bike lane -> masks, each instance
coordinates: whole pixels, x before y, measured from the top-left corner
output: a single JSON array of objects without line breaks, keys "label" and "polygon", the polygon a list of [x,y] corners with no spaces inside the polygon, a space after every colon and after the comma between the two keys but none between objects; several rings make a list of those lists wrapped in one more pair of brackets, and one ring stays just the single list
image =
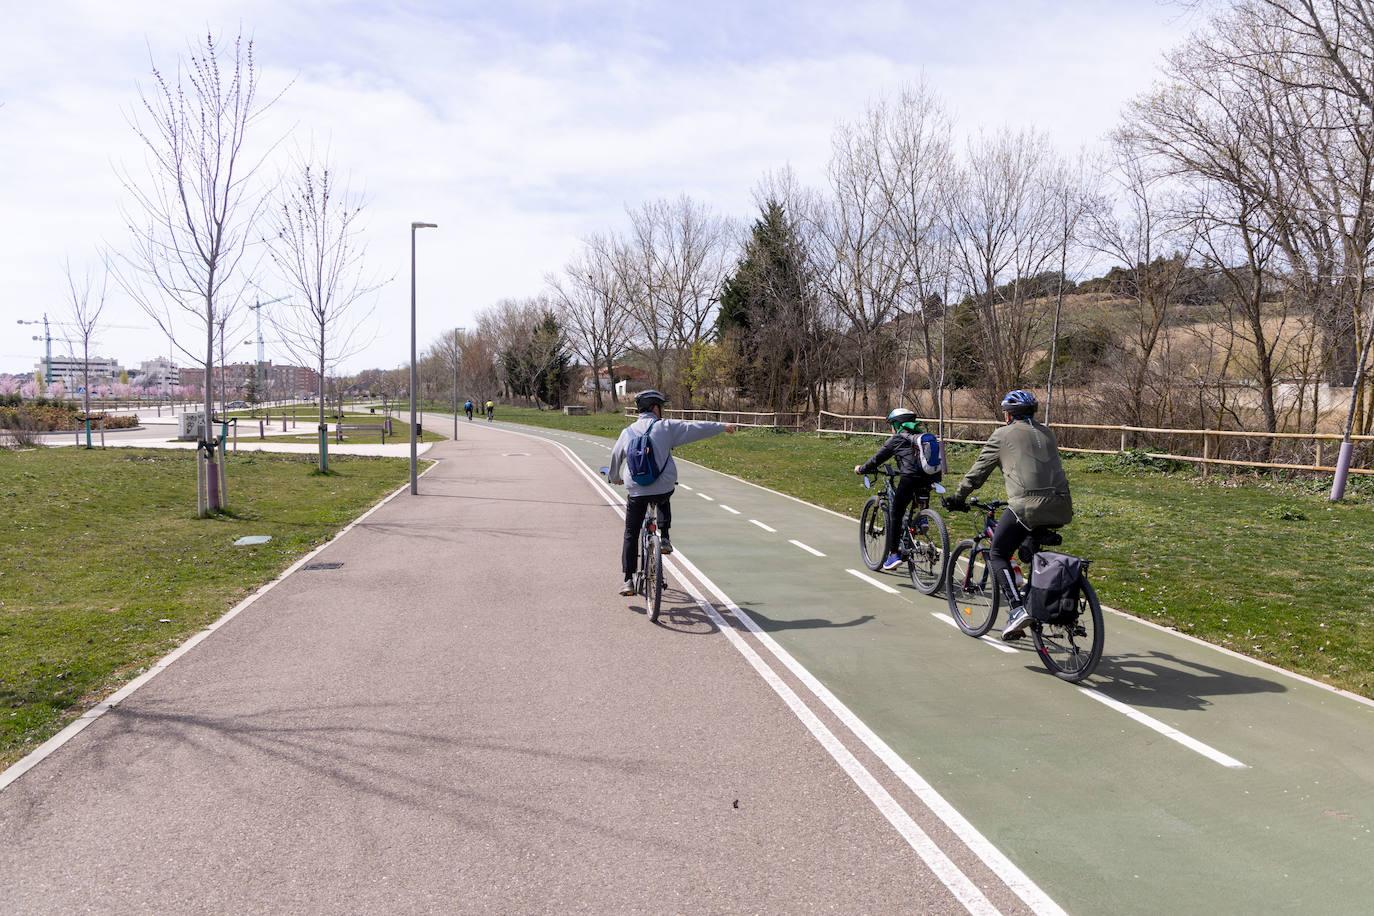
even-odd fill
[{"label": "bike lane", "polygon": [[[1367,860],[1374,837],[1374,707],[1125,616],[1107,613],[1105,658],[1084,690],[1046,675],[1027,640],[1016,649],[969,639],[952,627],[943,596],[922,597],[905,578],[868,572],[860,564],[856,522],[679,459],[682,486],[674,498],[674,543],[772,639],[817,678],[1058,903],[1073,911],[1367,912],[1374,890]],[[563,444],[591,469],[605,463],[609,442],[574,433],[518,428]],[[967,536],[971,516],[953,517],[951,539]],[[1091,548],[1074,544],[1070,527],[1067,548],[1091,555]]]}]

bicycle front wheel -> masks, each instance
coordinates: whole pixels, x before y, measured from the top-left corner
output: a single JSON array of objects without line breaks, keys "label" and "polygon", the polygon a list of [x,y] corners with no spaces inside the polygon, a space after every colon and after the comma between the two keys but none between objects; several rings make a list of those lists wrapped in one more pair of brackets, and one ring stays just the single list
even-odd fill
[{"label": "bicycle front wheel", "polygon": [[1103,613],[1095,591],[1089,582],[1084,578],[1078,606],[1079,612],[1074,621],[1067,623],[1045,623],[1032,626],[1032,635],[1035,648],[1046,668],[1058,677],[1072,683],[1080,682],[1092,674],[1102,655],[1104,643]]},{"label": "bicycle front wheel", "polygon": [[885,557],[884,553],[886,538],[886,517],[880,497],[872,496],[866,502],[862,510],[860,520],[860,545],[862,559],[867,568],[873,571],[879,570]]},{"label": "bicycle front wheel", "polygon": [[949,541],[947,529],[941,516],[932,509],[925,508],[914,516],[914,530],[910,531],[911,543],[911,554],[909,560],[909,569],[913,586],[920,592],[927,595],[934,595],[944,583],[949,552]]},{"label": "bicycle front wheel", "polygon": [[663,584],[663,571],[662,566],[661,543],[659,537],[653,537],[650,542],[649,553],[651,559],[646,567],[648,615],[651,622],[655,622],[659,619]]},{"label": "bicycle front wheel", "polygon": [[955,547],[948,560],[946,590],[948,606],[953,619],[963,632],[975,638],[985,635],[995,623],[1001,596],[988,565],[988,548],[985,543],[965,539]]}]

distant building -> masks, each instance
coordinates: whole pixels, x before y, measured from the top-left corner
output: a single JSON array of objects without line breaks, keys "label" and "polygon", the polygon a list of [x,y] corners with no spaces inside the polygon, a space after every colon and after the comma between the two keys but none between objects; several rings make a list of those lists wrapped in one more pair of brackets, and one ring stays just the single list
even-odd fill
[{"label": "distant building", "polygon": [[[306,397],[318,393],[318,373],[310,368],[292,365],[277,364],[267,361],[262,366],[263,391],[259,393],[261,400],[269,400]],[[248,393],[250,383],[255,377],[258,371],[257,363],[246,362],[214,367],[212,374],[213,395],[219,396],[222,378],[225,397],[230,400],[242,398]],[[180,371],[180,377],[183,383],[198,387],[205,385],[205,372],[203,368],[183,367]]]},{"label": "distant building", "polygon": [[154,359],[141,362],[137,370],[130,370],[129,374],[131,383],[161,390],[182,385],[181,371],[168,357],[159,357]]},{"label": "distant building", "polygon": [[76,357],[53,356],[51,364],[51,373],[49,377],[47,359],[40,359],[35,365],[35,371],[54,382],[61,381],[69,391],[74,391],[88,379],[92,385],[118,381],[123,369],[115,359],[95,357],[87,361]]}]

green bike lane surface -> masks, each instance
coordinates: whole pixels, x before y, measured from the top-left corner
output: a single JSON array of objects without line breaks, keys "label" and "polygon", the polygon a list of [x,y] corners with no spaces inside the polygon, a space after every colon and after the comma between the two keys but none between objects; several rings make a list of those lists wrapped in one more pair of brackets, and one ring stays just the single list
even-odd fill
[{"label": "green bike lane surface", "polygon": [[[1374,842],[1374,707],[1123,616],[1107,613],[1105,657],[1086,687],[1222,754],[1215,760],[1046,674],[1026,639],[1013,654],[968,638],[949,625],[945,599],[917,594],[906,578],[869,572],[860,564],[856,522],[679,459],[681,485],[673,499],[674,543],[766,632],[813,674],[1054,899],[1071,912],[1152,913],[1162,911],[1366,913],[1374,906],[1374,874],[1367,866]],[[496,424],[564,443],[592,469],[605,464],[609,442],[578,433]],[[971,533],[973,516],[952,518],[951,542]],[[850,568],[898,590],[894,596],[848,573]],[[1075,544],[1069,528],[1066,549],[1091,555],[1091,546]],[[826,555],[820,558],[789,542],[795,539]],[[1221,765],[1229,757],[1244,767]]]}]

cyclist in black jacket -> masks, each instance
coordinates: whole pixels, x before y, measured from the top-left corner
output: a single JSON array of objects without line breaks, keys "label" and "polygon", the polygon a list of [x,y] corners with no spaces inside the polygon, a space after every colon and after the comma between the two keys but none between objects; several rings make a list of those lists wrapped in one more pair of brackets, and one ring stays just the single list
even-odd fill
[{"label": "cyclist in black jacket", "polygon": [[922,431],[922,425],[912,410],[900,407],[892,410],[886,418],[893,428],[893,434],[869,461],[854,468],[857,475],[873,473],[884,462],[895,458],[899,475],[889,516],[885,521],[885,558],[881,568],[886,571],[894,570],[903,562],[897,548],[902,522],[916,495],[922,492],[928,494],[933,484],[940,479],[942,472],[942,459],[939,439],[933,434]]}]

